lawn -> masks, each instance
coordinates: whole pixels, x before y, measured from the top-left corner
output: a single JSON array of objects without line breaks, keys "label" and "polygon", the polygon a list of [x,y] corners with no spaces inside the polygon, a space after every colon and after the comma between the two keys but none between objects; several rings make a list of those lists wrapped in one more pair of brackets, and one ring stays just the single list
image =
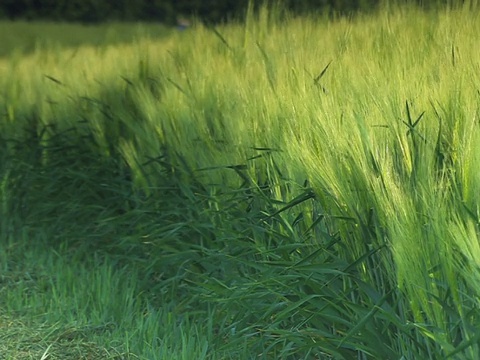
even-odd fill
[{"label": "lawn", "polygon": [[289,16],[274,8],[249,14],[245,22],[210,28],[198,23],[184,32],[171,31],[166,37],[136,36],[134,41],[94,42],[73,41],[72,46],[39,43],[32,52],[5,51],[0,68],[0,358],[25,359],[480,359],[479,290],[480,161],[478,42],[479,16],[466,5],[462,8],[424,12],[412,7],[384,8],[373,14],[334,18]]}]

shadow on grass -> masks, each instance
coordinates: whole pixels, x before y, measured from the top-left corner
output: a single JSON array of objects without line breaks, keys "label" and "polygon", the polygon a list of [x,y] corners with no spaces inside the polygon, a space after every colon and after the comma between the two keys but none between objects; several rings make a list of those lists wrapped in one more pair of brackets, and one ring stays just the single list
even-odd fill
[{"label": "shadow on grass", "polygon": [[[394,299],[385,287],[380,292],[360,279],[358,267],[376,256],[383,249],[373,249],[351,263],[342,258],[343,240],[335,230],[339,223],[351,220],[329,218],[315,201],[316,194],[309,188],[292,185],[278,173],[272,152],[263,150],[249,161],[263,162],[270,175],[261,182],[247,174],[248,164],[216,169],[230,172],[242,180],[239,188],[210,188],[198,181],[195,170],[188,167],[181,154],[166,146],[162,153],[145,160],[140,172],[130,167],[117,149],[123,138],[121,132],[107,132],[112,126],[105,128],[109,146],[103,146],[86,120],[71,128],[59,130],[54,124],[46,124],[27,116],[22,136],[3,140],[3,149],[9,149],[1,170],[5,214],[16,221],[11,228],[23,231],[10,236],[35,240],[35,234],[44,234],[48,246],[66,248],[66,255],[77,261],[102,253],[114,258],[118,267],[135,266],[137,273],[135,281],[152,306],[162,308],[166,297],[175,301],[175,313],[187,317],[210,313],[216,326],[210,330],[219,336],[213,348],[238,357],[244,349],[262,359],[300,357],[313,359],[321,353],[344,359],[355,357],[358,351],[374,352],[380,358],[394,358],[394,351],[384,343],[393,337],[396,328],[387,326],[395,318]],[[361,318],[368,325],[385,327],[385,339],[379,343],[374,337],[358,335],[355,331]],[[284,198],[276,198],[274,188],[283,187]],[[343,341],[339,334],[351,333],[350,339]],[[365,318],[370,310],[379,307],[369,318]],[[139,177],[149,186],[139,187]]]}]

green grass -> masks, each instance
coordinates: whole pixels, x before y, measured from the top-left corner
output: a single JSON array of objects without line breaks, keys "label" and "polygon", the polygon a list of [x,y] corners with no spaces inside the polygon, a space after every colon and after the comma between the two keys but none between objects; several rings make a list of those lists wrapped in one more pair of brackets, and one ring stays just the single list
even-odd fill
[{"label": "green grass", "polygon": [[39,22],[13,21],[0,21],[0,33],[2,33],[2,43],[0,47],[0,57],[12,56],[13,55],[19,56],[29,54],[40,49],[51,48],[53,52],[63,48],[76,48],[82,46],[111,46],[117,44],[131,43],[142,37],[149,37],[153,39],[160,39],[169,35],[173,30],[162,24],[109,23],[98,25],[86,25],[71,23]]},{"label": "green grass", "polygon": [[214,335],[204,331],[205,327],[212,326],[209,319],[205,318],[201,328],[185,316],[179,316],[171,303],[160,301],[161,295],[155,294],[161,307],[157,308],[147,304],[142,289],[139,273],[134,266],[119,266],[116,262],[91,253],[89,259],[78,260],[78,251],[73,254],[71,249],[57,251],[42,244],[35,244],[27,239],[13,243],[2,244],[1,313],[0,320],[2,358],[15,359],[184,359],[192,356],[199,359],[206,357],[209,342]]},{"label": "green grass", "polygon": [[159,40],[140,38],[132,44],[37,51],[27,56],[4,59],[0,64],[0,196],[2,327],[7,335],[1,342],[7,358],[37,357],[176,359],[479,359],[479,171],[479,133],[478,14],[466,8],[425,12],[405,7],[380,10],[377,14],[332,20],[282,17],[278,11],[261,10],[258,15],[250,14],[245,24],[232,24],[214,29],[197,24],[194,29]]}]

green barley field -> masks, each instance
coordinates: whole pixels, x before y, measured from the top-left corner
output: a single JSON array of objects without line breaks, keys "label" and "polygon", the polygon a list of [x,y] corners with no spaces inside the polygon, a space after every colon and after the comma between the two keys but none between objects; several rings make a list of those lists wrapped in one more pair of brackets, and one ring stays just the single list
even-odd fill
[{"label": "green barley field", "polygon": [[[90,34],[66,47],[51,40],[33,47],[12,41],[0,60],[0,359],[357,359],[424,360],[480,358],[480,44],[480,15],[470,2],[460,8],[424,11],[411,7],[385,7],[372,14],[338,18],[290,16],[275,8],[248,14],[246,21],[212,28],[198,23],[185,32],[167,31],[160,37],[136,33],[132,41],[92,42]],[[41,31],[55,25],[23,24]]]}]

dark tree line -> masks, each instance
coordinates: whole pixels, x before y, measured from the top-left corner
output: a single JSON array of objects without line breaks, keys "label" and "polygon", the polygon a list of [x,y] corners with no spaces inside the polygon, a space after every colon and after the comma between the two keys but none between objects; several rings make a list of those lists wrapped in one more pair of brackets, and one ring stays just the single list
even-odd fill
[{"label": "dark tree line", "polygon": [[[91,23],[113,20],[126,21],[159,21],[167,23],[175,23],[178,17],[194,15],[206,21],[213,22],[224,21],[233,18],[241,18],[249,4],[249,0],[0,0],[0,18],[38,20],[75,21]],[[339,13],[350,13],[358,11],[367,11],[376,7],[381,0],[260,0],[253,1],[256,5],[265,1],[282,3],[288,9],[296,13],[310,13],[316,11]],[[424,6],[429,6],[433,4],[457,2],[456,0],[409,0]],[[402,2],[402,0],[390,0],[390,2]]]},{"label": "dark tree line", "polygon": [[85,22],[100,22],[112,20],[129,21],[160,21],[168,23],[175,22],[177,17],[195,15],[208,21],[221,21],[234,16],[246,7],[249,0],[119,0],[0,0],[0,18],[38,20],[76,21]]}]

